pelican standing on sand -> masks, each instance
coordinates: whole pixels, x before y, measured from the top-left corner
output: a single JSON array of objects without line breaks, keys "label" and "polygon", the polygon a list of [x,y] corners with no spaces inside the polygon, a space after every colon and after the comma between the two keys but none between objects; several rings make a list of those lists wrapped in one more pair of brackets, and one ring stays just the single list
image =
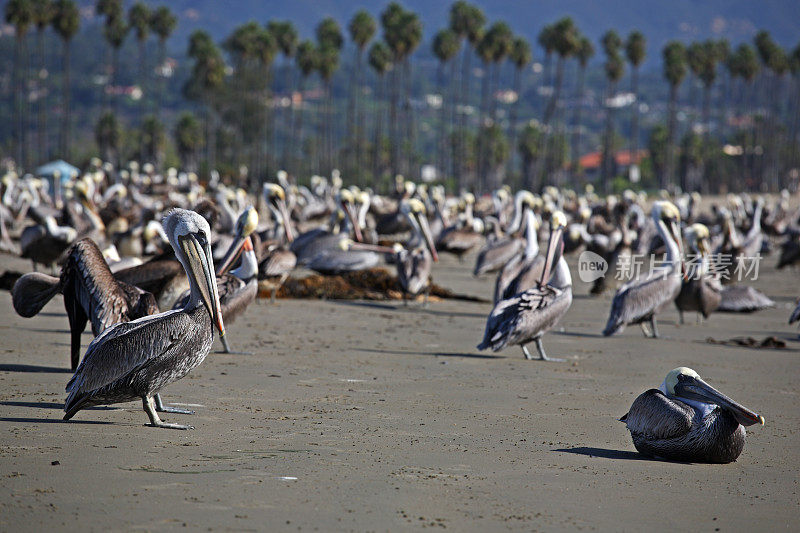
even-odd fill
[{"label": "pelican standing on sand", "polygon": [[[682,287],[682,241],[679,227],[680,215],[676,206],[670,202],[660,201],[653,205],[652,216],[661,237],[666,246],[666,260],[663,265],[652,269],[650,273],[642,279],[637,279],[623,285],[614,296],[610,313],[603,335],[610,336],[623,330],[627,324],[640,324],[646,337],[658,338],[656,315],[674,301]],[[650,333],[646,329],[645,323],[649,323]]]},{"label": "pelican standing on sand", "polygon": [[430,290],[430,276],[433,263],[438,261],[438,257],[426,216],[425,205],[419,199],[409,199],[402,202],[400,210],[407,218],[412,227],[412,239],[397,254],[397,266],[398,280],[403,291],[403,301],[407,303],[406,296],[415,297],[425,289],[425,304],[427,304],[428,297]]},{"label": "pelican standing on sand", "polygon": [[210,226],[198,213],[176,208],[164,218],[163,225],[178,259],[186,271],[191,289],[191,295],[185,307],[125,323],[121,323],[107,329],[91,343],[81,364],[67,386],[69,394],[65,403],[65,420],[72,418],[79,410],[95,405],[119,403],[141,398],[151,426],[175,429],[191,429],[191,426],[163,422],[157,414],[153,397],[165,386],[183,377],[202,363],[212,347],[215,325],[222,336],[225,332],[216,283],[210,241]]},{"label": "pelican standing on sand", "polygon": [[706,383],[693,369],[680,367],[670,371],[659,389],[651,389],[641,394],[633,403],[628,413],[619,419],[627,424],[637,451],[645,455],[679,461],[717,463],[729,463],[735,461],[743,450],[746,437],[745,427],[758,423],[764,425],[764,417],[744,407]]},{"label": "pelican standing on sand", "polygon": [[[548,244],[544,268],[538,286],[527,290],[497,304],[488,318],[483,342],[478,347],[479,351],[489,348],[496,352],[511,344],[520,345],[527,360],[534,359],[525,345],[530,342],[534,341],[541,360],[552,361],[562,361],[547,356],[542,345],[541,336],[555,326],[568,310],[572,301],[572,281],[568,266],[562,252],[562,235],[567,222],[566,217],[562,212],[556,211],[552,216],[550,238]],[[551,280],[550,276],[554,260],[558,254],[559,258]]]}]

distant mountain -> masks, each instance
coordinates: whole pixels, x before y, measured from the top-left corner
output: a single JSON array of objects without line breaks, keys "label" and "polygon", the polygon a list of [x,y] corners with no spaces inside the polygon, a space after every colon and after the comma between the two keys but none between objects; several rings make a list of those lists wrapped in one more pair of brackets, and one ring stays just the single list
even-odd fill
[{"label": "distant mountain", "polygon": [[[660,51],[664,43],[670,39],[693,40],[709,38],[727,38],[733,43],[751,39],[758,29],[767,29],[781,45],[794,48],[800,40],[800,2],[795,0],[484,0],[476,0],[490,20],[505,19],[514,31],[529,38],[533,43],[542,25],[569,14],[590,38],[596,40],[608,29],[615,29],[623,35],[636,28],[648,37],[648,61],[645,68],[660,66]],[[171,44],[176,47],[183,47],[189,34],[197,28],[205,28],[217,39],[223,38],[238,24],[252,19],[261,22],[274,18],[293,20],[303,37],[312,37],[315,25],[326,15],[341,21],[343,28],[356,10],[364,8],[377,17],[389,2],[361,0],[166,0],[158,1],[146,0],[151,4],[168,4],[180,18],[178,30]],[[448,22],[449,1],[406,0],[400,3],[420,14],[427,40]],[[92,1],[81,0],[84,5],[95,5]]]}]

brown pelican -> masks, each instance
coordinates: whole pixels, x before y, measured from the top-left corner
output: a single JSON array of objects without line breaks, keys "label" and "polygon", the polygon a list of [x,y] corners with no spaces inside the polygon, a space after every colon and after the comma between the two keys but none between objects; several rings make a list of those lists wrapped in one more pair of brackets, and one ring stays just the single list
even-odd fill
[{"label": "brown pelican", "polygon": [[71,339],[71,367],[73,371],[77,368],[80,356],[80,339],[88,321],[91,321],[93,335],[97,336],[112,325],[140,318],[160,312],[153,297],[150,293],[115,279],[96,244],[91,239],[85,238],[75,243],[70,250],[59,279],[40,273],[30,273],[23,276],[17,281],[12,291],[12,303],[19,316],[33,317],[58,293],[63,294],[64,304],[70,325]]},{"label": "brown pelican", "polygon": [[660,389],[651,389],[641,394],[633,403],[628,413],[621,418],[631,433],[634,445],[639,452],[645,455],[679,461],[717,463],[729,463],[735,461],[744,448],[746,436],[745,427],[758,423],[764,425],[764,417],[744,407],[706,383],[693,369],[680,367],[669,372]]},{"label": "brown pelican", "polygon": [[713,312],[717,310],[720,304],[722,287],[717,277],[709,272],[709,242],[710,232],[706,226],[696,222],[687,231],[687,239],[695,255],[692,264],[687,270],[687,279],[683,280],[680,292],[676,298],[675,303],[680,315],[680,323],[684,324],[683,315],[684,311],[696,311],[706,318]]},{"label": "brown pelican", "polygon": [[775,307],[775,302],[762,292],[750,286],[738,284],[736,285],[730,285],[722,287],[720,305],[719,303],[718,312],[743,313],[749,313],[769,308]]},{"label": "brown pelican", "polygon": [[425,302],[426,304],[430,290],[430,276],[433,263],[438,261],[438,257],[428,223],[424,204],[419,199],[411,199],[403,202],[401,206],[401,211],[408,219],[413,231],[413,235],[410,241],[397,254],[396,262],[397,266],[398,280],[403,291],[403,298],[406,303],[406,296],[415,297],[425,289]]},{"label": "brown pelican", "polygon": [[544,268],[545,258],[539,255],[538,232],[540,225],[532,211],[527,210],[525,214],[525,236],[526,242],[523,252],[515,257],[505,265],[498,275],[495,283],[494,302],[496,304],[534,286],[537,282]]},{"label": "brown pelican", "polygon": [[[504,236],[499,232],[494,239],[488,240],[478,255],[473,273],[476,277],[486,273],[496,272],[501,269],[525,247],[526,240],[514,235],[519,231],[523,221],[523,213],[534,208],[536,200],[532,193],[525,191],[519,191],[515,197],[515,217],[507,231],[508,236]],[[499,220],[495,225],[495,232],[499,231]],[[501,189],[498,191],[506,191]]]},{"label": "brown pelican", "polygon": [[53,216],[46,215],[42,223],[26,227],[22,232],[20,240],[21,257],[30,259],[33,265],[33,270],[37,271],[37,264],[50,265],[53,269],[56,261],[78,236],[77,232],[74,228],[67,226],[59,226]]},{"label": "brown pelican", "polygon": [[[623,330],[627,324],[640,324],[645,336],[658,337],[656,315],[674,301],[681,288],[682,282],[682,242],[679,228],[680,216],[677,208],[671,202],[659,201],[653,205],[652,216],[657,226],[658,232],[667,248],[665,265],[652,269],[648,275],[625,284],[615,294],[607,323],[603,332],[603,336],[610,336]],[[651,331],[648,333],[645,323],[649,323]]]},{"label": "brown pelican", "polygon": [[[229,325],[256,299],[258,291],[257,275],[258,271],[258,265],[251,239],[251,235],[258,225],[258,216],[256,210],[252,207],[248,207],[237,219],[234,237],[225,255],[216,270],[216,280],[221,311]],[[191,294],[187,294],[178,300],[174,308],[179,309],[185,306]],[[223,345],[224,353],[241,353],[232,352],[225,336],[220,335],[220,339]],[[241,257],[240,266],[236,269],[228,272],[231,266]]]},{"label": "brown pelican", "polygon": [[[555,326],[568,310],[572,301],[572,281],[568,266],[561,252],[563,231],[566,226],[566,216],[561,212],[556,210],[551,219],[551,232],[546,254],[545,266],[538,286],[518,294],[497,304],[488,318],[484,338],[478,349],[483,350],[489,348],[496,352],[511,344],[520,345],[527,360],[534,359],[525,345],[530,342],[535,342],[541,360],[560,361],[547,356],[542,345],[541,336]],[[559,258],[552,280],[550,274],[554,259],[558,254]]]},{"label": "brown pelican", "polygon": [[464,209],[463,219],[454,225],[443,230],[436,243],[436,249],[456,255],[460,261],[463,261],[463,256],[476,246],[480,245],[484,242],[482,221],[473,217],[473,206],[475,202],[475,196],[471,193],[465,193],[462,198]]},{"label": "brown pelican", "polygon": [[191,295],[185,308],[118,324],[107,329],[91,343],[82,362],[66,388],[69,394],[65,403],[65,421],[82,409],[95,405],[119,403],[141,398],[151,426],[190,430],[191,426],[163,422],[157,414],[153,397],[165,386],[183,377],[202,362],[210,351],[213,342],[215,325],[222,336],[225,332],[214,275],[213,260],[209,241],[211,229],[205,219],[193,212],[175,208],[164,219],[163,224],[172,246],[190,281]]}]

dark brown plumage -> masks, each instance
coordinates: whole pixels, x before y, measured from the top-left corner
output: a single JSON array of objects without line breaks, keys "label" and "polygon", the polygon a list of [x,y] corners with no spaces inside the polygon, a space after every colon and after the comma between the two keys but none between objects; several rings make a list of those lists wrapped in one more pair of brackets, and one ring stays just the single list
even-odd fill
[{"label": "dark brown plumage", "polygon": [[88,321],[91,321],[93,334],[97,336],[111,325],[157,313],[159,309],[152,294],[126,283],[117,281],[112,274],[96,244],[91,239],[85,238],[75,243],[69,251],[59,279],[39,273],[27,274],[18,280],[12,292],[14,309],[23,317],[34,317],[55,294],[63,294],[65,308],[70,322],[71,340],[71,369],[76,370],[80,355],[80,337]]}]

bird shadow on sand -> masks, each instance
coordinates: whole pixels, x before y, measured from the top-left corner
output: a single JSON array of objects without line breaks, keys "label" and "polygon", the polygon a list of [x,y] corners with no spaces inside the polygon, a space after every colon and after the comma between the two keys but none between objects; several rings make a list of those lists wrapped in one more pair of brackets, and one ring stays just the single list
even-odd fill
[{"label": "bird shadow on sand", "polygon": [[551,333],[556,335],[577,337],[586,338],[603,338],[602,334],[596,333],[598,334],[592,333],[587,333],[572,331],[552,331]]},{"label": "bird shadow on sand", "polygon": [[485,354],[454,352],[419,352],[399,350],[385,350],[377,349],[357,348],[356,351],[372,353],[378,353],[396,355],[417,355],[439,357],[456,357],[480,359],[502,359],[506,356],[497,356]]},{"label": "bird shadow on sand", "polygon": [[553,449],[552,451],[570,453],[580,455],[610,459],[625,460],[653,461],[654,460],[642,455],[637,452],[589,447],[580,446],[582,447]]},{"label": "bird shadow on sand", "polygon": [[13,372],[40,373],[73,373],[73,371],[65,367],[58,367],[42,366],[22,364],[0,364],[0,371]]},{"label": "bird shadow on sand", "polygon": [[[63,410],[65,404],[54,402],[37,402],[15,401],[0,401],[0,405],[14,407],[24,407],[48,409],[54,409]],[[83,409],[86,410],[118,410],[118,408],[107,406],[93,406]]]},{"label": "bird shadow on sand", "polygon": [[94,425],[106,425],[113,424],[113,422],[105,421],[79,420],[75,420],[65,421],[60,418],[32,418],[22,417],[18,418],[12,417],[0,417],[0,422],[21,423],[39,424],[43,423],[48,424],[71,424]]},{"label": "bird shadow on sand", "polygon": [[40,328],[26,327],[19,327],[14,329],[22,331],[26,331],[34,333],[51,333],[71,335],[71,331],[67,329]]},{"label": "bird shadow on sand", "polygon": [[425,308],[416,303],[411,303],[405,307],[401,302],[397,304],[389,304],[365,301],[340,301],[333,301],[336,305],[340,305],[358,307],[362,307],[392,311],[398,311],[417,312],[421,314],[427,314],[439,316],[448,316],[470,318],[485,318],[486,314],[458,312],[442,310],[434,310],[430,308]]}]

